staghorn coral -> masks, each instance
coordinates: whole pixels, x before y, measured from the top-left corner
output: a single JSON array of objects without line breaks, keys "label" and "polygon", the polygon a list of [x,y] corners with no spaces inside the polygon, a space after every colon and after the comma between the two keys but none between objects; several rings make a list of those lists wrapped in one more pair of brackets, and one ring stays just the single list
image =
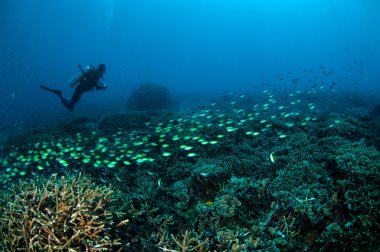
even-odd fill
[{"label": "staghorn coral", "polygon": [[110,187],[105,186],[101,187],[94,185],[88,177],[80,174],[77,176],[63,177],[59,180],[56,176],[49,179],[38,179],[35,183],[22,181],[13,187],[10,193],[2,196],[0,211],[3,213],[0,220],[0,237],[4,251],[12,251],[21,250],[34,252],[35,251],[102,251],[120,248],[120,242],[116,235],[115,230],[129,221],[120,219],[123,214],[116,209],[116,192]]},{"label": "staghorn coral", "polygon": [[[195,251],[207,251],[206,248],[208,244],[208,238],[204,239],[200,238],[198,233],[193,232],[185,230],[185,234],[182,234],[182,237],[177,237],[172,234],[170,240],[167,233],[164,233],[161,238],[159,243],[157,245],[160,249],[160,251],[176,252],[182,251],[180,252]],[[176,249],[168,248],[166,247],[173,247]]]}]

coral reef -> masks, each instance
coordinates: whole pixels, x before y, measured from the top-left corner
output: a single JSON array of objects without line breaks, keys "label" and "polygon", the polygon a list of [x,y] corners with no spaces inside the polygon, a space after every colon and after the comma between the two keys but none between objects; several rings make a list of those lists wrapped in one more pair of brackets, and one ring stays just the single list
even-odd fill
[{"label": "coral reef", "polygon": [[[64,244],[70,244],[70,249],[80,251],[115,250],[123,248],[127,251],[356,251],[375,251],[379,246],[380,192],[378,186],[380,178],[380,156],[378,148],[379,131],[372,122],[336,113],[327,113],[326,103],[322,114],[317,105],[318,97],[299,92],[278,100],[268,91],[254,102],[244,94],[237,97],[227,96],[195,109],[190,113],[153,112],[109,115],[90,128],[65,125],[48,129],[38,129],[8,140],[0,148],[0,181],[5,195],[2,199],[1,227],[4,250],[64,250]],[[90,177],[72,177],[73,173],[85,172]],[[53,175],[48,181],[39,177]],[[96,225],[88,231],[85,225]]]},{"label": "coral reef", "polygon": [[123,215],[116,203],[117,193],[110,187],[99,187],[92,183],[89,177],[80,174],[78,175],[59,179],[55,177],[48,179],[39,179],[35,182],[29,182],[23,181],[15,185],[8,194],[2,195],[1,199],[0,236],[4,251],[15,251],[19,250],[30,251],[100,251],[120,248],[121,243],[117,235],[117,228],[127,224],[128,219],[122,219]]}]

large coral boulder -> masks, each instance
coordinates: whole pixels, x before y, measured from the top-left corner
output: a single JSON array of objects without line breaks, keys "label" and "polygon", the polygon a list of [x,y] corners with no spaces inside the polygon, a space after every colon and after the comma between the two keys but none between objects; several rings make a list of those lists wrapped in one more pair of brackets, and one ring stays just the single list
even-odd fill
[{"label": "large coral boulder", "polygon": [[161,85],[153,83],[147,83],[142,85],[132,92],[130,97],[127,102],[127,110],[142,111],[162,110],[171,109],[174,107],[174,103],[170,93],[168,89]]}]

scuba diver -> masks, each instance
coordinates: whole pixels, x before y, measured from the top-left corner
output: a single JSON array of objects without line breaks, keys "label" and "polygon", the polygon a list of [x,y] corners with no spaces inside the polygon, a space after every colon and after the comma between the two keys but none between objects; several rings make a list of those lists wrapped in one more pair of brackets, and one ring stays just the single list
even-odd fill
[{"label": "scuba diver", "polygon": [[43,89],[53,93],[60,97],[62,104],[71,111],[73,111],[75,104],[79,102],[81,95],[85,92],[92,91],[93,93],[95,87],[96,90],[105,90],[107,86],[103,83],[101,81],[106,71],[106,67],[104,64],[100,64],[97,68],[93,66],[87,67],[84,69],[79,65],[80,72],[75,76],[73,78],[70,82],[70,87],[76,86],[75,90],[70,101],[62,96],[62,90],[57,90],[51,89],[45,86],[41,85],[39,86]]}]

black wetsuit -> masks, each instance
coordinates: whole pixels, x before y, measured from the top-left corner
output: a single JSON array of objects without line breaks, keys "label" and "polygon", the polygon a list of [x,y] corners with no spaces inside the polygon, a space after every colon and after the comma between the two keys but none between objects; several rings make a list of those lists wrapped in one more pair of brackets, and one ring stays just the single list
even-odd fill
[{"label": "black wetsuit", "polygon": [[84,92],[93,91],[94,89],[99,90],[105,90],[105,86],[101,83],[102,76],[103,78],[104,71],[100,71],[94,67],[91,67],[87,72],[83,72],[82,68],[81,71],[84,73],[82,77],[77,81],[78,83],[73,94],[71,99],[69,100],[63,97],[62,95],[62,91],[58,90],[54,90],[42,85],[40,87],[50,92],[52,92],[59,96],[61,100],[61,103],[71,111],[73,111],[74,107],[79,101],[81,97],[81,96]]}]

